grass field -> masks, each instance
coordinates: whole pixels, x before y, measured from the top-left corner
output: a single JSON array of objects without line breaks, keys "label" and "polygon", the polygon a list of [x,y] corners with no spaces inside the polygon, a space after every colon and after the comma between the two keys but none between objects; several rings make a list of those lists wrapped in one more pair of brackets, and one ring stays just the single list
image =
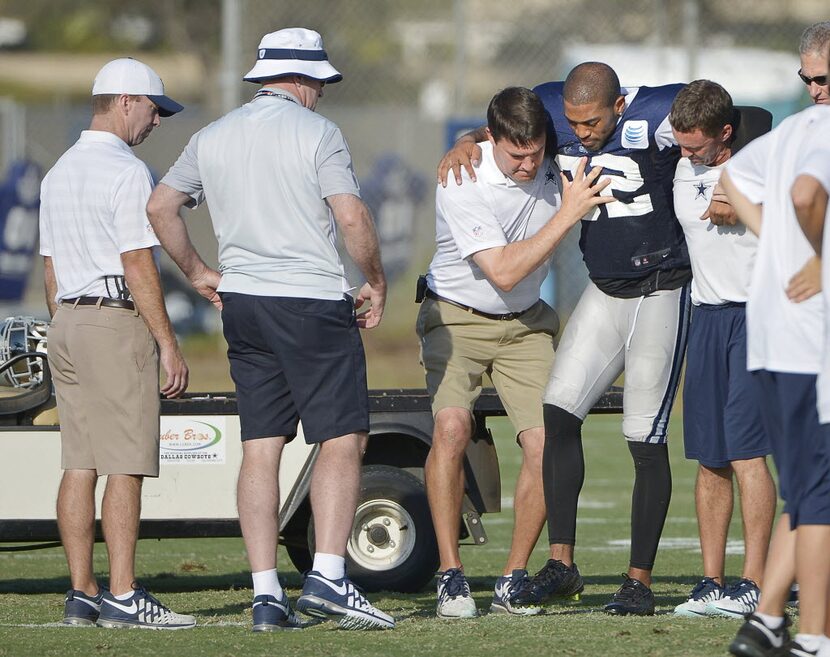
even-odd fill
[{"label": "grass field", "polygon": [[[62,551],[57,548],[32,552],[0,554],[0,656],[39,655],[169,655],[179,657],[202,655],[382,656],[393,655],[503,655],[513,657],[544,655],[589,656],[613,655],[694,656],[724,655],[739,622],[726,619],[680,619],[670,614],[701,575],[692,495],[694,467],[683,459],[679,418],[675,417],[671,428],[674,495],[655,570],[658,614],[650,618],[613,618],[599,611],[618,585],[627,564],[632,463],[620,435],[619,416],[590,417],[585,428],[587,478],[582,494],[578,530],[577,561],[587,583],[580,603],[551,606],[543,617],[519,618],[490,615],[467,621],[441,621],[434,616],[434,589],[415,595],[385,593],[369,595],[376,605],[395,616],[399,625],[393,632],[344,632],[327,623],[298,632],[256,636],[250,630],[250,584],[241,539],[141,541],[138,550],[138,573],[142,582],[175,610],[196,615],[200,624],[195,630],[178,632],[125,631],[60,627],[64,590],[69,586]],[[490,541],[484,546],[464,548],[462,555],[480,611],[488,609],[494,579],[501,571],[510,536],[512,489],[520,457],[505,420],[493,421],[503,473],[503,513],[483,516]],[[740,574],[740,523],[734,522],[730,538],[727,579]],[[294,600],[302,581],[281,550],[281,573]],[[547,554],[544,536],[533,556],[531,569],[539,569]],[[96,546],[96,568],[103,573],[106,567],[103,545]]]}]

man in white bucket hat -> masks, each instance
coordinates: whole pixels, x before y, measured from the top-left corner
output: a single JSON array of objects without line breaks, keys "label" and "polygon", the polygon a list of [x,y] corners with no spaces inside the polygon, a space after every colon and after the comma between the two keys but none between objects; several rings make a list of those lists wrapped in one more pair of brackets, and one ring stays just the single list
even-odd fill
[{"label": "man in white bucket hat", "polygon": [[[154,252],[159,245],[144,211],[154,183],[148,167],[131,151],[159,125],[160,118],[178,113],[183,107],[165,95],[161,79],[151,68],[134,59],[124,58],[108,62],[94,78],[91,125],[46,175],[41,187],[40,252],[44,259],[47,303],[52,320],[49,330],[49,362],[55,385],[61,428],[63,475],[57,501],[57,520],[70,571],[71,587],[66,596],[63,623],[70,625],[97,625],[113,628],[181,629],[195,626],[195,617],[174,613],[135,582],[135,555],[143,478],[159,475],[159,361],[166,373],[161,392],[167,397],[177,397],[187,388],[188,372],[165,308]],[[102,527],[109,559],[109,589],[100,587],[93,572],[93,547],[95,539],[95,489],[99,476],[108,476],[101,511]]]},{"label": "man in white bucket hat", "polygon": [[[243,451],[237,493],[240,523],[253,575],[253,630],[266,632],[299,626],[277,577],[276,561],[279,509],[278,472],[282,449],[296,434],[301,420],[306,442],[320,444],[311,483],[311,504],[314,517],[316,552],[296,608],[311,615],[337,619],[345,629],[385,629],[394,627],[394,619],[373,607],[345,575],[345,556],[359,492],[361,460],[369,429],[365,358],[358,329],[378,326],[385,305],[386,286],[373,219],[361,198],[347,145],[337,125],[313,112],[325,84],[340,81],[342,76],[329,62],[319,34],[304,28],[288,28],[266,35],[259,44],[256,62],[244,79],[263,85],[251,101],[196,133],[149,200],[148,213],[162,245],[189,278],[206,266],[189,241],[179,210],[207,200],[218,243],[222,316],[232,377],[236,385]],[[353,300],[336,247],[338,227],[347,250],[367,280]],[[366,301],[372,303],[368,311],[355,313]]]}]

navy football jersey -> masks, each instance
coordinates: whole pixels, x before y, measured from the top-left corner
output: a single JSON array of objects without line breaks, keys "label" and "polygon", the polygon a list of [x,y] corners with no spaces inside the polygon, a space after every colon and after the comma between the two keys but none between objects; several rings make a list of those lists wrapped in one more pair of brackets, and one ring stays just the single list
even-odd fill
[{"label": "navy football jersey", "polygon": [[600,206],[583,219],[580,246],[591,279],[611,279],[633,283],[656,273],[689,268],[688,254],[682,229],[674,214],[672,189],[674,173],[681,152],[674,143],[658,145],[656,135],[659,126],[666,120],[675,96],[684,85],[676,84],[657,87],[640,87],[624,111],[608,141],[596,152],[587,152],[565,118],[562,92],[564,82],[550,82],[533,89],[541,98],[549,115],[556,141],[557,159],[562,170],[567,174],[575,169],[580,158],[587,156],[589,168],[599,166],[603,168],[603,177],[611,178],[611,184],[602,194],[611,193],[618,201]]}]

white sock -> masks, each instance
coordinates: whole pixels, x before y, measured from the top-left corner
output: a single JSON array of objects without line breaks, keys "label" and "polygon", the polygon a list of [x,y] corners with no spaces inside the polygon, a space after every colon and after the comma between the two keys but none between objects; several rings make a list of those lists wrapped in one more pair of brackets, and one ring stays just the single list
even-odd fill
[{"label": "white sock", "polygon": [[756,611],[754,614],[757,617],[763,622],[766,627],[773,630],[777,629],[781,627],[784,621],[784,616],[774,616],[762,613]]},{"label": "white sock", "polygon": [[345,575],[345,558],[338,555],[323,553],[315,553],[314,557],[312,570],[319,572],[326,578],[332,580],[342,579]]},{"label": "white sock", "polygon": [[821,647],[824,640],[824,635],[815,635],[798,633],[795,637],[795,641],[800,644],[803,649],[810,651],[817,651]]},{"label": "white sock", "polygon": [[254,592],[254,597],[261,595],[271,595],[279,600],[281,598],[283,591],[278,579],[276,569],[272,569],[264,571],[253,572],[252,576]]},{"label": "white sock", "polygon": [[113,596],[116,600],[123,601],[129,600],[133,596],[134,592],[133,590],[132,590],[127,593],[122,594],[118,595],[113,595]]}]

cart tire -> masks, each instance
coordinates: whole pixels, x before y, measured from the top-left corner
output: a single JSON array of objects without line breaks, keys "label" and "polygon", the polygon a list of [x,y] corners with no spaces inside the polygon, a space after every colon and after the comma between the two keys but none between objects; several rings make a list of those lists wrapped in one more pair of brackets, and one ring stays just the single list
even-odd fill
[{"label": "cart tire", "polygon": [[438,549],[424,484],[417,477],[402,469],[383,465],[363,466],[360,494],[353,527],[347,546],[347,571],[351,579],[368,591],[390,590],[407,593],[420,591],[434,576],[439,564]]}]

